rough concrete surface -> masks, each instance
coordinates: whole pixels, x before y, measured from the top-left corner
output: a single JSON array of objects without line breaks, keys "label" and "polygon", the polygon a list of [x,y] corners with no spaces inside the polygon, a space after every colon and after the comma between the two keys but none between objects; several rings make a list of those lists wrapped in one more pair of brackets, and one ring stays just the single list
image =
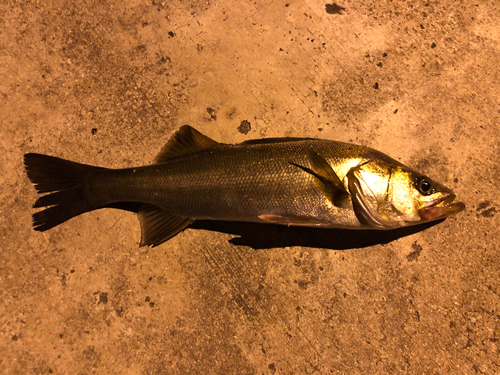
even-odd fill
[{"label": "rough concrete surface", "polygon": [[[500,374],[500,192],[500,72],[500,4],[497,0],[465,1],[370,1],[266,0],[82,1],[1,1],[0,6],[0,184],[0,374]],[[384,232],[355,232],[230,223],[198,223],[157,248],[139,248],[140,228],[135,214],[110,208],[87,213],[44,233],[32,231],[31,220],[36,193],[23,170],[22,157],[25,152],[39,152],[109,168],[147,165],[173,133],[183,124],[189,124],[216,140],[234,143],[253,138],[287,136],[327,138],[372,146],[449,186],[467,206],[466,212],[423,230]]]}]

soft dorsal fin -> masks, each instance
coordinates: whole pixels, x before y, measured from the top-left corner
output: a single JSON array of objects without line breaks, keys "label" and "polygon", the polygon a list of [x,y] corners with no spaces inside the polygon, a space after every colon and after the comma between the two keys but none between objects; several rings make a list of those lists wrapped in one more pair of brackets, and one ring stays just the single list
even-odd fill
[{"label": "soft dorsal fin", "polygon": [[310,138],[303,138],[285,137],[281,137],[279,138],[269,138],[255,139],[247,140],[241,143],[242,144],[248,145],[267,144],[274,144],[288,142],[292,142],[308,140],[316,140],[318,139]]},{"label": "soft dorsal fin", "polygon": [[173,158],[189,154],[210,148],[219,145],[219,143],[204,135],[195,129],[188,125],[184,125],[177,131],[163,147],[154,160],[154,163],[161,163]]}]

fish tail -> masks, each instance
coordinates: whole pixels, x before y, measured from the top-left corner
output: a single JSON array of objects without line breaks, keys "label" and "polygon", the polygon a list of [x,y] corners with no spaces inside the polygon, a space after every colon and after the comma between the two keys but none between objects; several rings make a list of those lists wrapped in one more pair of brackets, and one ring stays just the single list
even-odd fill
[{"label": "fish tail", "polygon": [[29,153],[24,155],[24,162],[26,171],[28,177],[35,186],[36,190],[41,194],[47,194],[38,198],[33,207],[35,208],[48,207],[43,210],[35,213],[33,216],[33,225],[35,230],[40,231],[45,231],[58,225],[76,216],[97,208],[88,200],[87,187],[86,182],[93,170],[102,168],[92,166],[73,162],[59,158],[35,153]]}]

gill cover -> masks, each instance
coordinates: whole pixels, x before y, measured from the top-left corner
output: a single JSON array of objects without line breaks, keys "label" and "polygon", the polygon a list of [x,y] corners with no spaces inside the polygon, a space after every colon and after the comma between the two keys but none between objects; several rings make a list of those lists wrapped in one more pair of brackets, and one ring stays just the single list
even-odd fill
[{"label": "gill cover", "polygon": [[386,215],[385,208],[388,204],[387,199],[390,186],[390,179],[391,173],[389,169],[380,166],[375,162],[368,160],[360,165],[351,169],[346,175],[354,212],[361,224],[376,229],[392,229],[400,226],[400,223],[392,220]]}]

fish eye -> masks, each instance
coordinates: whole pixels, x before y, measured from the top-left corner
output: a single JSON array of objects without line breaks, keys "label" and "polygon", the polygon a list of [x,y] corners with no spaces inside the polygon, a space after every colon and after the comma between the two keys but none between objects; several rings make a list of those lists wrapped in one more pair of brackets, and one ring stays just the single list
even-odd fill
[{"label": "fish eye", "polygon": [[425,178],[418,178],[416,182],[416,186],[419,192],[423,195],[429,195],[434,193],[436,189],[433,189],[432,183],[428,180]]}]

